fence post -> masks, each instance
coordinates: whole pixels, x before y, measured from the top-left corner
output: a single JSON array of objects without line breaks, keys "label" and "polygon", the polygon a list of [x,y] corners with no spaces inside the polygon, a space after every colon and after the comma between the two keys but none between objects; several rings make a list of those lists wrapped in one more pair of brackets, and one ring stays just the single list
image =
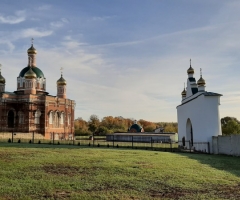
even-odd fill
[{"label": "fence post", "polygon": [[151,136],[151,149],[153,149],[153,141]]},{"label": "fence post", "polygon": [[12,130],[12,144],[13,142],[13,138],[14,132]]},{"label": "fence post", "polygon": [[113,148],[114,146],[114,134],[113,136]]},{"label": "fence post", "polygon": [[210,143],[208,141],[208,154],[210,154]]},{"label": "fence post", "polygon": [[170,138],[170,147],[172,153],[172,140]]},{"label": "fence post", "polygon": [[133,135],[132,137],[132,150],[133,148]]},{"label": "fence post", "polygon": [[32,138],[33,142],[31,143],[34,143],[34,130],[33,132]]}]

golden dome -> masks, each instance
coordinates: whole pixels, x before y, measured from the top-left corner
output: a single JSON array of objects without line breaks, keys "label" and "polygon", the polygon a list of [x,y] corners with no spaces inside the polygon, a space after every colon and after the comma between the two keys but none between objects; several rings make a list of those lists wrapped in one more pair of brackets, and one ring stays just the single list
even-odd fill
[{"label": "golden dome", "polygon": [[33,45],[33,43],[31,46],[27,51],[28,54],[37,54],[37,52]]},{"label": "golden dome", "polygon": [[31,67],[30,68],[24,75],[24,77],[28,79],[32,79],[37,77],[36,73],[34,73]]},{"label": "golden dome", "polygon": [[66,85],[67,84],[66,80],[62,77],[62,73],[61,76],[59,80],[57,81],[57,85]]},{"label": "golden dome", "polygon": [[181,94],[184,98],[186,96],[186,92],[185,87]]},{"label": "golden dome", "polygon": [[188,74],[194,74],[194,70],[191,66],[191,64],[189,68],[187,71]]},{"label": "golden dome", "polygon": [[203,80],[202,75],[198,81],[197,80],[197,85],[200,86],[204,86],[206,83],[204,79]]},{"label": "golden dome", "polygon": [[1,71],[0,73],[0,83],[5,84],[5,78],[1,75]]}]

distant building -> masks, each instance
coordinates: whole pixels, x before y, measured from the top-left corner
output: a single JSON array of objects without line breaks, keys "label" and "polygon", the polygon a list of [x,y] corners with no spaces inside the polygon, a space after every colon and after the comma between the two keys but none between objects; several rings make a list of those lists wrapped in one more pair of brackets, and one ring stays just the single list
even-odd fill
[{"label": "distant building", "polygon": [[37,67],[36,62],[36,56],[37,52],[33,45],[27,50],[28,58],[28,66],[21,70],[17,79],[17,90],[13,92],[6,92],[5,89],[6,80],[2,75],[0,70],[0,132],[19,132],[30,133],[34,132],[42,134],[45,138],[49,139],[53,138],[53,133],[55,133],[55,139],[68,139],[73,137],[74,131],[74,117],[75,101],[66,98],[66,89],[67,83],[62,74],[57,83],[57,95],[55,96],[49,95],[46,91],[46,78],[40,68]]},{"label": "distant building", "polygon": [[190,67],[187,71],[188,75],[187,84],[187,88],[183,90],[182,95],[182,99],[181,103],[177,108],[178,127],[179,143],[180,145],[187,146],[193,148],[197,150],[204,150],[202,146],[198,144],[201,142],[210,142],[210,149],[211,151],[212,136],[222,135],[220,119],[219,110],[220,100],[221,94],[210,92],[205,91],[206,83],[201,74],[200,78],[197,82],[193,76],[194,72],[190,61]]},{"label": "distant building", "polygon": [[144,132],[144,128],[143,130],[142,126],[140,126],[137,122],[137,120],[135,120],[133,125],[128,129],[128,132],[135,133],[137,133]]},{"label": "distant building", "polygon": [[154,133],[163,133],[164,132],[164,128],[160,127],[158,129],[157,127],[154,131]]}]

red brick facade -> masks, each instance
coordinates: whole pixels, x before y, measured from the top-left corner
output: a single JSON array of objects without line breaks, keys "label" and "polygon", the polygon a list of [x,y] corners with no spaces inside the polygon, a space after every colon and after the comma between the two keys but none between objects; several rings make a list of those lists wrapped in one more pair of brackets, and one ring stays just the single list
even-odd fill
[{"label": "red brick facade", "polygon": [[[52,139],[54,132],[54,139],[72,139],[74,136],[74,119],[75,101],[66,98],[66,80],[61,76],[57,83],[58,85],[58,96],[52,96],[45,92],[45,86],[46,80],[40,69],[41,74],[34,69],[40,70],[36,66],[36,55],[34,58],[34,66],[27,66],[33,70],[32,72],[36,75],[32,76],[18,76],[17,91],[13,92],[5,92],[5,80],[0,83],[3,87],[2,91],[0,91],[0,132],[16,132],[33,133],[31,132],[41,133],[47,139]],[[36,54],[36,50],[31,49],[28,53]],[[27,89],[24,84],[28,84],[29,81],[30,83]],[[32,44],[32,48],[34,48]]]}]

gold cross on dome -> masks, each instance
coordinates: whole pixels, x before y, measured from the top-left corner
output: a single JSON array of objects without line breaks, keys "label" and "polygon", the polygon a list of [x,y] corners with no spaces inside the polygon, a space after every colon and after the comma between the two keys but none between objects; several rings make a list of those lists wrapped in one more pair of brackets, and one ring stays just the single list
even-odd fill
[{"label": "gold cross on dome", "polygon": [[2,65],[0,63],[0,71],[1,73],[1,69]]},{"label": "gold cross on dome", "polygon": [[32,46],[33,44],[34,39],[32,37],[31,40]]},{"label": "gold cross on dome", "polygon": [[200,68],[200,76],[202,76],[202,68]]},{"label": "gold cross on dome", "polygon": [[61,74],[62,76],[63,71],[63,67],[60,68]]}]

